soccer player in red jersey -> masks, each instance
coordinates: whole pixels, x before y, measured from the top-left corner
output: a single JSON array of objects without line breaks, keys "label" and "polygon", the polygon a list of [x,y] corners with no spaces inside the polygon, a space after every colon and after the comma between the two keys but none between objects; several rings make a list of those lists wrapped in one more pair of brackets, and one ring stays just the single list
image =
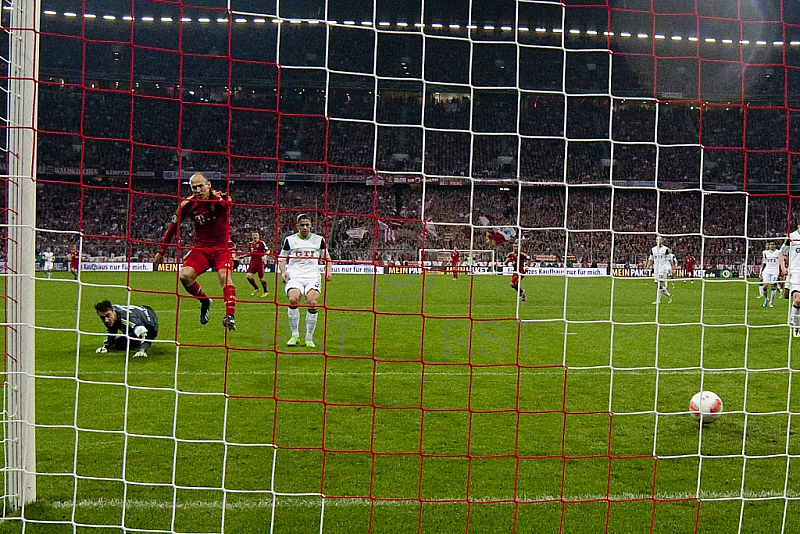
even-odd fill
[{"label": "soccer player in red jersey", "polygon": [[[691,255],[687,255],[685,261],[686,278],[694,278],[694,259]],[[692,282],[693,284],[693,279]]]},{"label": "soccer player in red jersey", "polygon": [[268,293],[266,282],[264,276],[265,258],[269,251],[264,241],[260,240],[260,236],[258,232],[252,232],[251,237],[251,242],[249,243],[250,261],[246,276],[247,280],[254,289],[251,295],[255,295],[260,291],[252,275],[257,274],[263,289],[262,297],[266,297]]},{"label": "soccer player in red jersey", "polygon": [[458,269],[460,261],[460,254],[457,249],[453,249],[451,253],[451,262],[452,266],[453,280],[458,280]]},{"label": "soccer player in red jersey", "polygon": [[506,259],[506,264],[512,266],[514,270],[512,275],[511,286],[518,295],[519,301],[526,301],[525,291],[520,286],[521,281],[524,276],[525,268],[531,259],[526,253],[519,251],[519,246],[515,242],[511,253],[509,253]]},{"label": "soccer player in red jersey", "polygon": [[73,246],[72,250],[68,253],[69,265],[69,270],[77,280],[78,278],[79,269],[80,261],[80,253],[77,246]]},{"label": "soccer player in red jersey", "polygon": [[176,239],[181,219],[190,218],[194,225],[194,245],[183,261],[179,276],[181,283],[189,294],[199,299],[201,304],[200,317],[201,324],[208,324],[210,301],[197,282],[197,276],[212,267],[216,269],[226,305],[226,314],[222,325],[229,330],[235,330],[235,316],[236,292],[231,276],[233,265],[233,253],[230,244],[230,210],[232,201],[227,194],[213,189],[207,177],[201,173],[194,173],[190,179],[189,184],[193,193],[181,201],[162,240],[161,247],[154,259],[154,270],[160,264],[167,249]]}]

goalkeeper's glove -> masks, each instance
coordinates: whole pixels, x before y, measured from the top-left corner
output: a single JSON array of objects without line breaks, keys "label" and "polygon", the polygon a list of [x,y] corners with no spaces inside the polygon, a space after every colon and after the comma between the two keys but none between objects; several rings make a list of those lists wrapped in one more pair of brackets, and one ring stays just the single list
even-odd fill
[{"label": "goalkeeper's glove", "polygon": [[95,352],[99,354],[104,354],[108,352],[108,349],[104,346],[100,346],[102,347],[97,348]]},{"label": "goalkeeper's glove", "polygon": [[140,350],[136,352],[133,356],[135,358],[146,358],[147,356],[147,352],[144,350],[140,349]]}]

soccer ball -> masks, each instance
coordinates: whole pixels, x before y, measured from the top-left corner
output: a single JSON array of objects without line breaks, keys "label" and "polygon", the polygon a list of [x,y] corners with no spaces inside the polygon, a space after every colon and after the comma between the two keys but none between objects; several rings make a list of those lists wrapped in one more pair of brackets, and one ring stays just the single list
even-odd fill
[{"label": "soccer ball", "polygon": [[710,391],[701,391],[694,395],[691,400],[689,406],[691,416],[702,423],[707,424],[717,419],[723,413],[723,403],[718,395]]}]

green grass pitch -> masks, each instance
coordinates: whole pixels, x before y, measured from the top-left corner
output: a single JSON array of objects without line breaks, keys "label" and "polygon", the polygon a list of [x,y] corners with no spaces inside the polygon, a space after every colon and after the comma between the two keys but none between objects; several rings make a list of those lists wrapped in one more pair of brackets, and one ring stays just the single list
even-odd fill
[{"label": "green grass pitch", "polygon": [[[318,349],[287,348],[288,328],[283,288],[272,285],[268,299],[252,298],[243,274],[234,275],[238,291],[237,330],[224,337],[222,300],[213,300],[211,324],[200,326],[197,302],[178,290],[176,273],[138,273],[130,275],[130,303],[151,305],[159,314],[160,334],[147,359],[126,358],[122,353],[96,354],[104,330],[92,307],[97,300],[127,301],[126,274],[84,273],[80,286],[65,275],[37,280],[37,501],[24,509],[27,533],[180,531],[193,532],[393,532],[511,532],[631,532],[777,532],[800,523],[800,442],[797,435],[799,353],[786,326],[787,300],[776,299],[774,308],[762,308],[755,286],[741,280],[674,283],[674,303],[654,306],[655,284],[641,279],[526,277],[527,302],[517,302],[506,276],[459,277],[400,275],[335,275],[325,290],[325,306],[315,335]],[[689,398],[703,387],[720,394],[728,414],[703,428],[687,414]],[[198,278],[209,295],[221,295],[215,275]],[[21,532],[19,519],[0,523],[0,532]]]}]

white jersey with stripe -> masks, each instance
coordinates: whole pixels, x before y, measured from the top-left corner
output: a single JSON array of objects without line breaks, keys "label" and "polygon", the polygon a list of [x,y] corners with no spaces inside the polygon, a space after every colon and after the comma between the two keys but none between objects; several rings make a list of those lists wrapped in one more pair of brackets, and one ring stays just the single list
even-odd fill
[{"label": "white jersey with stripe", "polygon": [[776,249],[771,250],[764,250],[762,254],[762,259],[763,273],[778,276],[780,273],[780,262],[779,257],[781,252]]},{"label": "white jersey with stripe", "polygon": [[789,237],[782,247],[781,252],[788,257],[788,271],[793,279],[793,283],[798,283],[800,276],[800,232],[795,231],[789,234]]},{"label": "white jersey with stripe", "polygon": [[649,260],[653,262],[653,269],[655,273],[668,272],[672,269],[670,261],[673,257],[672,253],[668,247],[661,245],[663,246],[656,246],[651,249]]},{"label": "white jersey with stripe", "polygon": [[285,238],[280,254],[280,258],[287,261],[286,271],[290,279],[299,279],[314,280],[320,278],[319,261],[328,257],[324,238],[318,234],[312,233],[305,239],[296,233]]}]

